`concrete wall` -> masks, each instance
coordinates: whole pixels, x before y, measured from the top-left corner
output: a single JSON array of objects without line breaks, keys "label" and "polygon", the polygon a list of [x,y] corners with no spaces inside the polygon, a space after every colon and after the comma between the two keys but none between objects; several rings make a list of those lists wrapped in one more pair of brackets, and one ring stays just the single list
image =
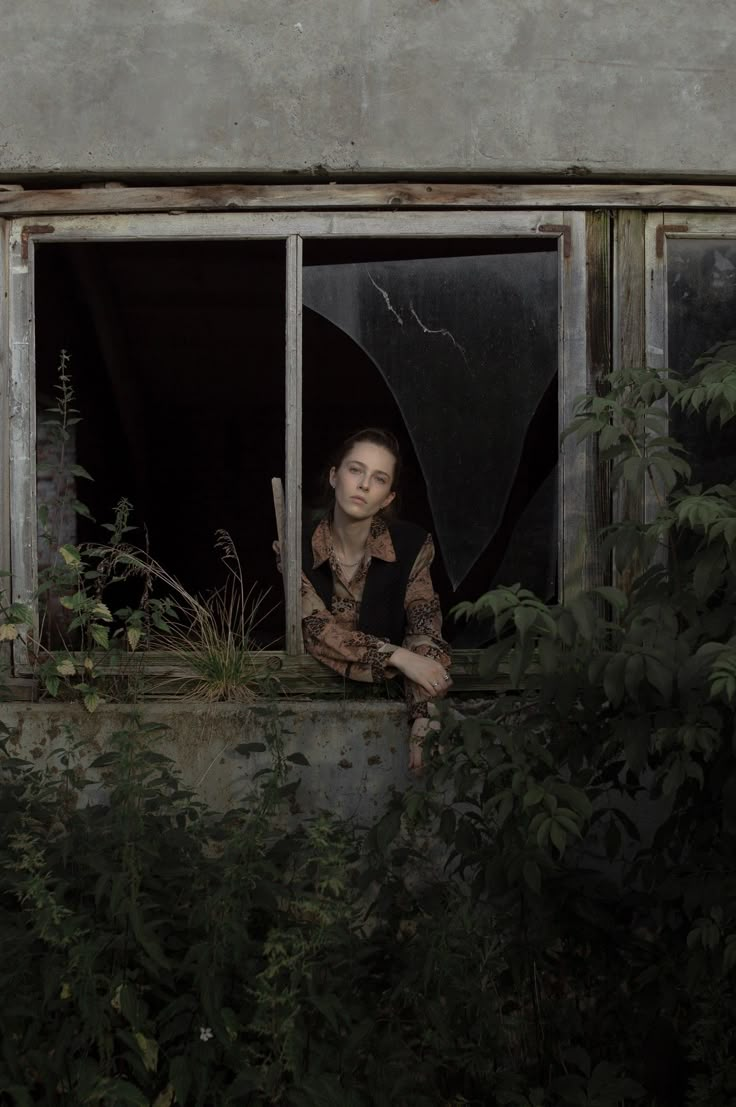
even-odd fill
[{"label": "concrete wall", "polygon": [[[408,732],[405,707],[400,703],[347,701],[323,702],[278,700],[250,708],[223,704],[210,706],[188,703],[150,703],[141,708],[144,723],[164,723],[169,729],[152,742],[153,748],[175,760],[184,781],[215,809],[222,810],[242,804],[258,785],[253,773],[273,764],[271,753],[244,756],[235,750],[242,743],[261,742],[270,747],[277,733],[287,755],[298,751],[308,758],[309,766],[294,766],[292,776],[302,780],[291,807],[295,815],[326,809],[366,825],[373,822],[382,812],[393,788],[405,788],[411,779],[408,770]],[[104,705],[92,716],[79,705],[53,703],[29,704],[0,704],[0,720],[16,731],[9,745],[9,752],[44,765],[51,751],[78,739],[84,740],[84,760],[88,763],[106,749],[110,734],[130,724],[131,708]]]},{"label": "concrete wall", "polygon": [[0,124],[0,180],[58,171],[76,175],[223,174],[513,174],[734,177],[733,142],[736,75],[732,60],[736,10],[730,0],[711,0],[706,7],[681,0],[129,0],[4,0],[1,9]]}]

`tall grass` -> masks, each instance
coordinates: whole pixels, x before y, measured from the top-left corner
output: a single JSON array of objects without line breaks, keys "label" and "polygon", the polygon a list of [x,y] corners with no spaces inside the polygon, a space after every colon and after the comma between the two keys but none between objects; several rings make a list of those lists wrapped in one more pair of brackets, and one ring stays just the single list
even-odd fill
[{"label": "tall grass", "polygon": [[225,530],[216,532],[216,545],[226,572],[225,584],[205,596],[193,593],[149,555],[139,550],[126,552],[121,559],[156,581],[167,593],[169,613],[165,622],[151,628],[149,648],[171,654],[190,675],[167,677],[167,683],[183,684],[182,694],[188,698],[208,702],[252,702],[263,688],[263,667],[257,664],[258,655],[267,648],[257,641],[254,631],[274,608],[265,608],[268,592],[245,584],[240,560],[231,537]]}]

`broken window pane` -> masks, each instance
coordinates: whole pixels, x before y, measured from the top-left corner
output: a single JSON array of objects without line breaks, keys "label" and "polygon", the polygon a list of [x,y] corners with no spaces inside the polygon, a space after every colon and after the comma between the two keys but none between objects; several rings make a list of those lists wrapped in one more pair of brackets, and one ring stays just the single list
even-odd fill
[{"label": "broken window pane", "polygon": [[[667,338],[669,367],[687,376],[692,373],[696,359],[708,354],[723,360],[736,362],[736,243],[727,239],[670,239],[667,244]],[[705,418],[684,418],[676,408],[672,415],[674,435],[683,442],[691,453],[694,464],[693,479],[710,485],[736,477],[736,428],[730,423],[716,433],[706,427]]]},{"label": "broken window pane", "polygon": [[[388,425],[409,441],[418,471],[401,513],[433,529],[447,574],[444,599],[445,610],[460,598],[474,598],[493,584],[521,581],[547,597],[556,591],[557,469],[558,267],[556,243],[536,240],[305,243],[304,275],[305,473],[324,464],[326,444],[336,445],[351,431],[370,424]],[[425,485],[432,518],[423,518],[421,484]]]}]

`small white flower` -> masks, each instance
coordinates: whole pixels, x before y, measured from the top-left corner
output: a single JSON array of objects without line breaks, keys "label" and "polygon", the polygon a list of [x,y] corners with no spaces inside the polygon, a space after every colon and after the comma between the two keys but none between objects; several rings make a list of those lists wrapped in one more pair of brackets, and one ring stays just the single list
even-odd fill
[{"label": "small white flower", "polygon": [[211,1028],[202,1026],[200,1028],[200,1041],[206,1042],[213,1038],[213,1032]]}]

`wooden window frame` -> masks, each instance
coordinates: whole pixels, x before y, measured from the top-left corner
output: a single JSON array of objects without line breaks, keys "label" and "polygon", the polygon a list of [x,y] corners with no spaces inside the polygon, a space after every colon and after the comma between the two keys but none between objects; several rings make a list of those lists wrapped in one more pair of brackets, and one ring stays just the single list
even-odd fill
[{"label": "wooden window frame", "polygon": [[[302,245],[304,238],[546,238],[556,240],[559,270],[559,430],[569,421],[575,398],[590,388],[602,352],[593,350],[590,283],[604,281],[608,268],[608,218],[605,213],[533,207],[529,210],[340,211],[140,212],[132,214],[44,214],[31,222],[22,210],[14,220],[0,219],[0,331],[9,338],[0,348],[0,461],[5,485],[0,485],[4,507],[0,513],[0,563],[12,568],[12,599],[32,604],[37,582],[35,438],[34,266],[36,244],[84,242],[235,240],[280,240],[286,243],[285,445],[286,544],[294,553],[286,558],[286,651],[274,656],[287,682],[291,672],[297,686],[306,673],[321,686],[341,681],[302,653],[299,610],[301,507],[301,281]],[[601,499],[588,450],[569,437],[562,443],[558,462],[560,592],[565,597],[597,578],[585,536],[592,534],[591,505]],[[457,687],[477,688],[485,686],[477,672],[478,651],[457,651]],[[14,645],[14,675],[27,678],[33,670],[21,645]],[[15,193],[16,208],[24,195]]]},{"label": "wooden window frame", "polygon": [[736,219],[731,213],[708,213],[681,211],[648,213],[645,220],[645,230],[644,265],[649,278],[646,284],[645,312],[646,316],[646,357],[648,366],[658,369],[666,368],[668,363],[667,265],[667,246],[670,241],[678,239],[736,239]]},{"label": "wooden window frame", "polygon": [[[733,213],[693,212],[680,210],[649,213],[643,219],[644,254],[643,263],[647,278],[644,289],[645,364],[650,368],[662,371],[669,367],[667,272],[668,242],[681,239],[736,239],[736,219]],[[643,492],[644,519],[651,520],[656,516],[657,506],[652,488],[647,484]],[[666,399],[661,404],[666,408]]]}]

